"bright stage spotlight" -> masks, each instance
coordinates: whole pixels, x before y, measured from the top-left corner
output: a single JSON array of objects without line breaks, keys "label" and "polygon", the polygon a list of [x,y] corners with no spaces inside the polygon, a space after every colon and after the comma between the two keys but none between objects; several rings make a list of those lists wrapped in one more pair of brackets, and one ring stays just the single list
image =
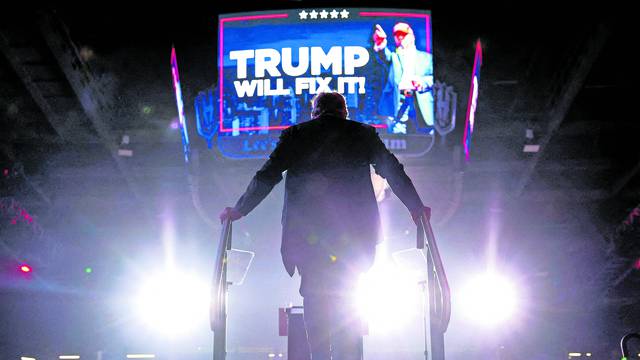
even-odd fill
[{"label": "bright stage spotlight", "polygon": [[356,295],[356,304],[359,314],[367,322],[370,333],[386,333],[390,331],[401,329],[409,320],[421,315],[420,289],[418,283],[414,281],[404,272],[399,270],[396,265],[391,262],[383,262],[374,264],[371,270],[362,276]]},{"label": "bright stage spotlight", "polygon": [[495,326],[508,320],[516,313],[518,306],[518,292],[516,286],[506,278],[494,273],[486,273],[471,278],[462,291],[455,296],[458,300],[461,310],[467,318],[473,322],[483,326]]},{"label": "bright stage spotlight", "polygon": [[177,336],[186,334],[202,323],[203,319],[208,319],[208,308],[210,296],[208,284],[191,274],[176,272],[166,272],[149,279],[140,289],[134,300],[134,308],[140,320],[151,329],[156,330],[166,335]]}]

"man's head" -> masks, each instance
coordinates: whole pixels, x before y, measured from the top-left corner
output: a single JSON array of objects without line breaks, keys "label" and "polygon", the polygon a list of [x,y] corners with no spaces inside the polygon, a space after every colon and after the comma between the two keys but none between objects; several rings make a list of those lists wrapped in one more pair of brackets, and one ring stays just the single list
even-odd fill
[{"label": "man's head", "polygon": [[315,118],[326,115],[330,115],[342,118],[348,118],[348,112],[344,96],[337,92],[320,92],[312,99],[312,110],[311,117]]},{"label": "man's head", "polygon": [[415,47],[415,36],[413,31],[409,24],[403,22],[399,22],[394,26],[393,31],[394,39],[397,47],[406,49],[408,48]]}]

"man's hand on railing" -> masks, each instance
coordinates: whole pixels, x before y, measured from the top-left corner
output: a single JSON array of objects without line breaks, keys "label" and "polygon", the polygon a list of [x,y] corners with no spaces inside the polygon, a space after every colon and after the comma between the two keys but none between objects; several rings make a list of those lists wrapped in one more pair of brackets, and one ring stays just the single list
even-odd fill
[{"label": "man's hand on railing", "polygon": [[419,221],[421,216],[425,214],[427,221],[429,221],[431,217],[431,208],[427,206],[424,206],[422,210],[423,211],[416,211],[411,213],[412,218],[417,227],[419,223]]},{"label": "man's hand on railing", "polygon": [[225,220],[227,220],[234,221],[239,219],[244,216],[239,211],[234,208],[230,207],[226,207],[220,215],[219,217],[222,224]]}]

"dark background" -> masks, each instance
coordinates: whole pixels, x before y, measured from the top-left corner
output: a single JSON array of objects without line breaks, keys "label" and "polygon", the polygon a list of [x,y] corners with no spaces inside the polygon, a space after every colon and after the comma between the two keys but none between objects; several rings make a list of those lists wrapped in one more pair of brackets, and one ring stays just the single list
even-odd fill
[{"label": "dark background", "polygon": [[[193,98],[216,82],[216,17],[219,13],[287,8],[363,7],[359,2],[276,1],[257,5],[234,3],[199,5],[186,4],[90,8],[82,6],[5,10],[0,17],[0,196],[3,206],[0,216],[0,352],[3,358],[19,358],[20,354],[42,354],[43,358],[67,352],[119,354],[129,351],[167,353],[179,358],[205,358],[210,345],[206,318],[197,336],[181,341],[167,341],[138,329],[121,305],[144,277],[165,261],[167,234],[172,232],[176,264],[209,277],[219,227],[214,219],[223,207],[232,205],[262,162],[258,160],[232,161],[208,149],[193,130]],[[633,13],[609,3],[592,6],[543,2],[515,5],[508,1],[470,4],[435,2],[367,2],[367,7],[420,8],[432,10],[435,78],[455,87],[458,97],[457,128],[422,158],[402,159],[424,202],[433,208],[433,220],[454,295],[467,276],[483,270],[490,259],[517,277],[526,291],[526,305],[515,323],[493,331],[473,329],[455,311],[446,341],[451,358],[497,359],[494,350],[503,345],[503,358],[554,359],[565,357],[568,351],[591,352],[598,358],[615,358],[618,339],[626,332],[638,329],[638,271],[632,267],[640,255],[635,221],[622,225],[640,201],[638,123],[635,115]],[[286,340],[277,336],[277,307],[300,302],[296,280],[287,279],[279,258],[279,217],[283,192],[280,184],[261,206],[234,227],[234,246],[258,254],[244,284],[231,291],[229,346],[236,358],[266,358],[266,352],[286,350]],[[185,105],[198,162],[185,167],[179,133],[169,126],[177,117],[169,64],[171,45],[176,46]],[[460,148],[476,39],[483,41],[483,65],[470,162],[463,162]],[[392,195],[381,203],[389,252],[413,246],[412,223],[399,200]],[[370,344],[370,358],[377,358],[385,346],[397,350],[396,358],[421,356],[422,346],[418,322],[404,332],[388,336],[388,343]],[[17,272],[19,263],[29,263],[35,270],[28,277]],[[524,144],[542,145],[538,153],[523,153]],[[117,156],[117,149],[133,149],[133,157]],[[130,144],[122,144],[122,135],[129,135]],[[533,130],[533,139],[526,139],[526,129]],[[87,265],[94,269],[90,275],[82,271]],[[63,50],[75,47],[79,55]],[[57,52],[55,44],[67,44]]]}]

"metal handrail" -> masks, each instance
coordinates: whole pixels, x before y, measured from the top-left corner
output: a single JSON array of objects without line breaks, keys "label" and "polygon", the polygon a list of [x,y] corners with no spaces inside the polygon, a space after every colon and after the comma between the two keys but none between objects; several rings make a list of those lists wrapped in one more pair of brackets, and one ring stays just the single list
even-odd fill
[{"label": "metal handrail", "polygon": [[[423,214],[420,218],[418,223],[417,240],[417,248],[422,249],[427,248],[427,256],[431,258],[436,274],[436,279],[439,287],[437,293],[440,294],[440,304],[435,308],[441,310],[437,314],[439,322],[439,328],[442,333],[446,332],[450,321],[451,313],[451,302],[450,289],[440,254],[437,245],[436,241],[429,219]],[[427,242],[425,244],[425,233]],[[432,269],[427,270],[432,272]]]},{"label": "metal handrail", "polygon": [[[211,329],[214,333],[214,345],[213,360],[226,360],[226,300],[228,284],[227,279],[227,251],[231,249],[232,237],[232,221],[226,220],[223,224],[216,254],[215,265],[211,295],[210,318]],[[419,220],[417,227],[417,248],[426,250],[428,263],[432,264],[428,270],[431,274],[435,270],[434,279],[438,286],[436,289],[433,283],[428,284],[431,294],[430,298],[438,301],[432,308],[434,314],[437,319],[437,327],[441,336],[447,330],[451,315],[451,301],[449,285],[431,225],[426,216],[422,215]],[[444,359],[443,349],[438,351]],[[442,346],[444,346],[442,338]]]},{"label": "metal handrail", "polygon": [[231,249],[232,237],[232,222],[229,220],[224,220],[216,253],[214,273],[211,292],[210,313],[210,329],[214,332],[213,357],[214,360],[224,360],[226,357],[226,322],[227,318],[226,309],[228,284],[227,281],[227,251]]},{"label": "metal handrail", "polygon": [[628,349],[628,341],[632,339],[640,340],[640,334],[638,333],[629,333],[631,334],[627,334],[621,339],[620,344],[623,358],[622,359],[624,360],[630,358],[630,353]]}]

